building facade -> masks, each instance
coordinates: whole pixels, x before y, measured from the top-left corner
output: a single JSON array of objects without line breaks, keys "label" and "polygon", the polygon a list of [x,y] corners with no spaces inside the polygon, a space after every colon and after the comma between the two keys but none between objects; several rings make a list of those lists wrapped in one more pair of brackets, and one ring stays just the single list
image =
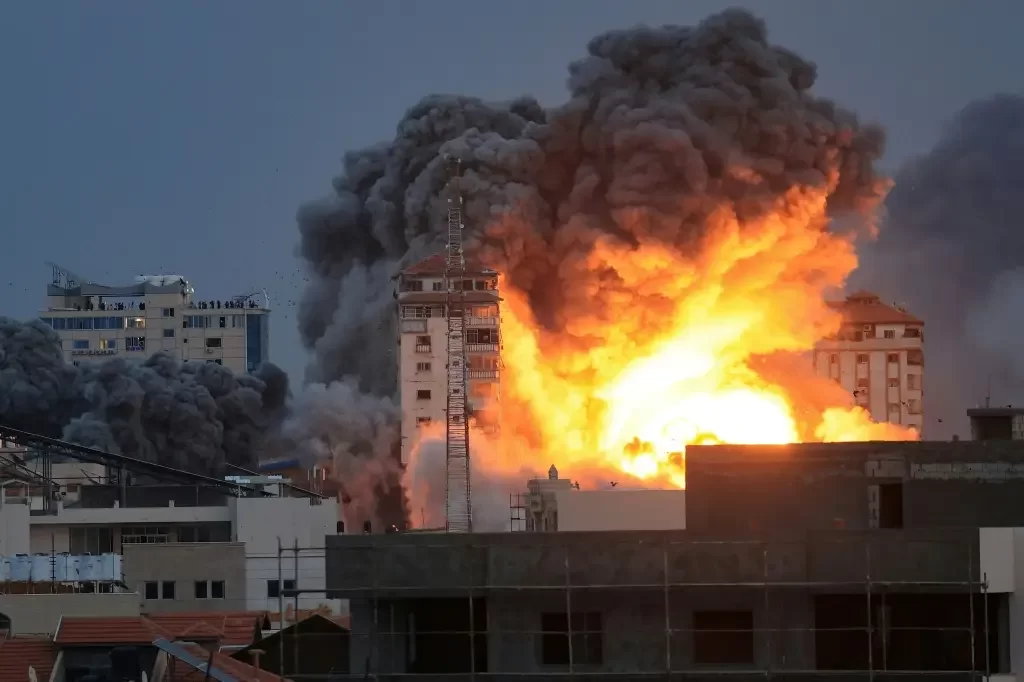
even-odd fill
[{"label": "building facade", "polygon": [[854,396],[856,404],[868,410],[874,421],[895,423],[923,430],[924,325],[922,321],[896,306],[884,304],[876,294],[861,291],[831,305],[843,315],[843,326],[835,336],[819,341],[814,352],[814,364],[817,375],[831,378]]},{"label": "building facade", "polygon": [[[447,321],[444,256],[439,254],[426,259],[402,271],[396,278],[400,336],[398,357],[402,414],[402,462],[408,463],[410,451],[416,444],[420,430],[432,424],[444,424],[447,392]],[[452,290],[462,290],[466,307],[464,328],[468,387],[467,396],[472,419],[483,430],[496,430],[500,422],[500,317],[497,273],[467,262],[465,280],[451,283]]]},{"label": "building facade", "polygon": [[41,320],[60,335],[65,360],[73,364],[116,356],[131,358],[144,358],[161,351],[170,353],[184,361],[221,363],[237,373],[252,372],[269,358],[269,302],[265,297],[243,296],[228,300],[199,301],[191,284],[181,276],[142,276],[129,286],[110,286],[81,281],[56,267],[53,282],[47,286],[46,308],[40,313]]},{"label": "building facade", "polygon": [[685,530],[577,531],[461,535],[409,533],[329,537],[327,562],[330,596],[351,599],[351,671],[452,679],[470,672],[512,679],[641,679],[684,672],[688,679],[723,679],[723,675],[869,681],[889,674],[920,679],[1015,679],[1024,669],[1024,567],[1018,559],[1024,543],[1024,442],[1008,441],[811,444],[780,446],[703,446],[688,449]]}]

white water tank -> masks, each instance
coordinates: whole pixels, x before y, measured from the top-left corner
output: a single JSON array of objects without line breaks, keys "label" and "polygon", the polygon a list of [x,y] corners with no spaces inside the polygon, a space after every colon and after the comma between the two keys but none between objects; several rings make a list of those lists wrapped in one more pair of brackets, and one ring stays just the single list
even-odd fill
[{"label": "white water tank", "polygon": [[54,577],[57,582],[66,582],[68,579],[67,575],[69,559],[69,554],[65,552],[65,553],[56,554],[54,564]]},{"label": "white water tank", "polygon": [[18,582],[26,582],[30,579],[31,571],[31,557],[25,554],[18,554],[11,559],[11,580]]},{"label": "white water tank", "polygon": [[100,557],[92,555],[83,555],[79,557],[78,581],[95,581],[99,572],[100,562]]},{"label": "white water tank", "polygon": [[45,553],[38,553],[31,556],[30,580],[37,582],[48,582],[53,579],[52,560],[52,555]]},{"label": "white water tank", "polygon": [[99,557],[99,567],[96,579],[107,582],[117,580],[120,576],[116,562],[118,555],[111,553],[105,553]]},{"label": "white water tank", "polygon": [[6,582],[11,580],[11,557],[0,557],[0,582]]}]

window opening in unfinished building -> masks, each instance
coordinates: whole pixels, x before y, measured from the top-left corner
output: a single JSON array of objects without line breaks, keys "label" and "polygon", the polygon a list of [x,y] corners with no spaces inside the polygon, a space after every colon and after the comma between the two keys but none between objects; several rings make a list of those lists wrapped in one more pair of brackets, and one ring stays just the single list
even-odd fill
[{"label": "window opening in unfinished building", "polygon": [[752,611],[695,611],[693,615],[693,630],[694,662],[699,665],[754,664],[754,646],[753,615]]},{"label": "window opening in unfinished building", "polygon": [[541,664],[546,665],[568,665],[570,661],[570,638],[572,665],[601,665],[603,661],[603,626],[601,612],[576,612],[572,614],[570,635],[570,620],[567,614],[563,613],[545,613],[541,615],[542,640],[541,645]]},{"label": "window opening in unfinished building", "polygon": [[879,527],[886,529],[898,529],[903,528],[903,482],[898,482],[879,484]]},{"label": "window opening in unfinished building", "polygon": [[407,673],[430,674],[451,674],[488,673],[487,623],[488,617],[485,598],[472,598],[470,609],[468,600],[464,598],[433,598],[405,601],[407,618],[406,657]]}]

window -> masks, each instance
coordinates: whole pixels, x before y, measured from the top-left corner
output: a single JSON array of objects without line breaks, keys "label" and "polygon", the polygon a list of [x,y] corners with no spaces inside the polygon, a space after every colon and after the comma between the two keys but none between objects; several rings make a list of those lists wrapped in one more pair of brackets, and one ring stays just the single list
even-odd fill
[{"label": "window", "polygon": [[117,344],[115,339],[100,339],[100,348],[103,350],[116,350]]},{"label": "window", "polygon": [[749,611],[695,611],[693,615],[694,639],[693,644],[694,662],[703,665],[739,664],[752,664],[754,660],[753,614]]},{"label": "window", "polygon": [[172,329],[164,329],[163,332],[163,337],[166,338],[174,338],[175,336],[175,331],[172,327]]},{"label": "window", "polygon": [[434,281],[432,284],[432,290],[436,292],[442,291],[443,289],[443,282],[439,281]]},{"label": "window", "polygon": [[71,527],[69,531],[69,553],[75,555],[112,553],[113,549],[112,532],[109,527],[95,527],[82,526],[78,527]]},{"label": "window", "polygon": [[222,328],[226,328],[227,324],[227,320],[226,316],[220,316],[219,319],[219,327]]},{"label": "window", "polygon": [[431,372],[431,362],[418,362],[416,366],[416,372]]},{"label": "window", "polygon": [[224,599],[225,589],[225,583],[221,580],[216,581],[195,581],[194,585],[195,599]]},{"label": "window", "polygon": [[887,383],[889,388],[899,388],[899,380],[897,379],[889,379]]},{"label": "window", "polygon": [[[276,579],[267,579],[267,598],[278,598],[281,594],[280,587],[281,583]],[[295,580],[291,579],[285,579],[283,582],[283,589],[287,591],[295,589]]]},{"label": "window", "polygon": [[[602,617],[600,613],[573,613],[571,626],[572,648],[572,664],[577,665],[601,665],[603,661]],[[541,664],[546,665],[568,665],[570,661],[569,632],[569,619],[566,613],[543,613],[541,617],[542,640],[541,645]]]},{"label": "window", "polygon": [[920,328],[914,327],[905,328],[903,336],[906,338],[916,338],[921,336],[921,332]]},{"label": "window", "polygon": [[836,354],[830,354],[829,357],[829,364],[832,365],[837,365],[838,363],[838,355]]},{"label": "window", "polygon": [[86,350],[90,348],[89,340],[85,339],[74,339],[72,342],[72,348],[75,350]]},{"label": "window", "polygon": [[896,335],[894,330],[888,329],[883,331],[883,337],[886,339],[894,339]]},{"label": "window", "polygon": [[421,389],[417,391],[417,400],[431,400],[431,391],[428,389]]},{"label": "window", "polygon": [[907,409],[908,413],[911,414],[916,415],[921,413],[921,405],[920,400],[916,399],[911,399],[906,401]]},{"label": "window", "polygon": [[232,315],[231,318],[233,328],[242,328],[244,323],[244,316],[240,315]]},{"label": "window", "polygon": [[129,317],[125,319],[126,327],[136,329],[142,329],[146,328],[146,322],[145,318],[139,317]]},{"label": "window", "polygon": [[165,317],[174,317],[175,315],[175,309],[173,308],[163,308],[162,311],[162,316]]},{"label": "window", "polygon": [[125,342],[125,349],[128,351],[145,351],[145,337],[133,336],[135,337],[126,337]]},{"label": "window", "polygon": [[923,353],[921,350],[911,350],[907,352],[907,357],[906,361],[908,365],[917,366],[923,366],[924,362]]},{"label": "window", "polygon": [[899,355],[896,353],[888,353],[887,356],[887,363],[899,363]]},{"label": "window", "polygon": [[415,352],[422,353],[429,353],[431,350],[431,337],[427,335],[416,336]]},{"label": "window", "polygon": [[908,374],[906,378],[907,380],[907,388],[910,390],[921,390],[921,375],[917,374]]},{"label": "window", "polygon": [[867,354],[856,354],[856,360],[857,364],[868,364],[869,359]]},{"label": "window", "polygon": [[122,551],[125,544],[162,544],[170,541],[170,531],[168,526],[135,526],[133,527],[121,527],[121,534]]},{"label": "window", "polygon": [[161,599],[168,600],[175,600],[175,581],[161,581]]},{"label": "window", "polygon": [[498,342],[496,329],[487,329],[471,328],[466,330],[466,343],[473,344],[495,344]]},{"label": "window", "polygon": [[421,426],[429,426],[432,421],[430,417],[417,417],[416,422],[418,427]]},{"label": "window", "polygon": [[207,338],[205,341],[207,348],[222,348],[222,339],[218,337],[219,338]]},{"label": "window", "polygon": [[155,581],[150,581],[145,583],[144,588],[144,599],[159,599],[159,583]]}]

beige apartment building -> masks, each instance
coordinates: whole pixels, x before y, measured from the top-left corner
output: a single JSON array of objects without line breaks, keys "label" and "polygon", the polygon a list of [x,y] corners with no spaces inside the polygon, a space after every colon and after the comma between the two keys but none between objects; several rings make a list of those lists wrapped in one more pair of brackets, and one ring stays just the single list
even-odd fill
[{"label": "beige apartment building", "polygon": [[842,328],[834,337],[822,340],[815,346],[814,363],[817,374],[833,379],[854,396],[856,403],[869,411],[873,419],[913,427],[920,432],[923,426],[924,322],[899,307],[883,303],[878,295],[863,290],[831,305],[843,313],[844,322]]},{"label": "beige apartment building", "polygon": [[[402,462],[408,462],[411,449],[415,446],[418,430],[435,423],[445,423],[447,378],[446,367],[448,353],[444,254],[437,254],[405,269],[396,277],[400,335],[399,370],[402,415]],[[500,374],[500,323],[497,272],[467,262],[464,281],[452,283],[463,290],[466,310],[464,327],[469,407],[476,422],[486,430],[497,429],[499,424]]]},{"label": "beige apartment building", "polygon": [[160,351],[169,352],[184,361],[220,363],[237,373],[251,372],[269,358],[269,302],[264,292],[259,302],[254,295],[239,296],[229,300],[199,300],[187,279],[176,275],[140,276],[129,286],[108,286],[82,280],[73,274],[54,266],[54,278],[47,288],[46,307],[39,317],[60,335],[65,360],[74,364],[117,356],[141,359]]}]

